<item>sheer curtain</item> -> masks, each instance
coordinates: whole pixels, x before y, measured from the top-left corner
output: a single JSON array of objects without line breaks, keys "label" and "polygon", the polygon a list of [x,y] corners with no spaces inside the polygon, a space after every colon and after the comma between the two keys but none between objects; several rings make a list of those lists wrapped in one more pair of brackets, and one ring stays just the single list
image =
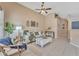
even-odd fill
[{"label": "sheer curtain", "polygon": [[0,38],[1,40],[4,36],[4,11],[2,10],[0,10]]}]

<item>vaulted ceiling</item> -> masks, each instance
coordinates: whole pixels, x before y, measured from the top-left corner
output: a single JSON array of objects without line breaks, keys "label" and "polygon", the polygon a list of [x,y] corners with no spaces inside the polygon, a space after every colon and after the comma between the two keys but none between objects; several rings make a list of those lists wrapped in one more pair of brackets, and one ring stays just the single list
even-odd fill
[{"label": "vaulted ceiling", "polygon": [[[79,3],[77,2],[45,2],[45,7],[51,7],[52,9],[53,10],[47,12],[50,13],[57,13],[61,16],[66,17],[69,15],[75,16],[73,15],[78,16],[79,16]],[[40,12],[34,9],[40,8],[41,2],[19,2],[19,4],[24,5],[24,6],[29,8],[37,12]]]}]

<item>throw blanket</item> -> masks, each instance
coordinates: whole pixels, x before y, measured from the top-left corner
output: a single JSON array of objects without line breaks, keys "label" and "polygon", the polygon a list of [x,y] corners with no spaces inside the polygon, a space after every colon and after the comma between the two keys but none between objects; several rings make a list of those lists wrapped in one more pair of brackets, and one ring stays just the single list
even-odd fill
[{"label": "throw blanket", "polygon": [[0,38],[0,43],[6,45],[13,45],[11,41],[11,38],[9,37],[1,39]]}]

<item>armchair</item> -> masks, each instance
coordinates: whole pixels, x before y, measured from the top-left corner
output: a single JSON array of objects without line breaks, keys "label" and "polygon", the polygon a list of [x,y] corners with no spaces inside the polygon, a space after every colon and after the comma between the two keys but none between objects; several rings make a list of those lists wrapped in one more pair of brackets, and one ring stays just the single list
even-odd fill
[{"label": "armchair", "polygon": [[15,44],[15,45],[11,42],[11,38],[10,37],[6,37],[8,38],[0,39],[0,52],[1,52],[6,56],[11,55],[15,55],[13,54],[18,53],[18,55],[21,55],[21,52],[27,49],[27,47],[25,43],[21,44]]}]

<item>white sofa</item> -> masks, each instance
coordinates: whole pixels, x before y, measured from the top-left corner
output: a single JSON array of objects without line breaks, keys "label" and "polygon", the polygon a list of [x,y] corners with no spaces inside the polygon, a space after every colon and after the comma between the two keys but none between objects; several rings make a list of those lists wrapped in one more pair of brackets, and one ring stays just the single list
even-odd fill
[{"label": "white sofa", "polygon": [[45,38],[45,39],[41,37],[37,38],[36,39],[36,44],[41,46],[42,47],[43,47],[47,44],[51,42],[52,42],[52,38],[50,37]]}]

